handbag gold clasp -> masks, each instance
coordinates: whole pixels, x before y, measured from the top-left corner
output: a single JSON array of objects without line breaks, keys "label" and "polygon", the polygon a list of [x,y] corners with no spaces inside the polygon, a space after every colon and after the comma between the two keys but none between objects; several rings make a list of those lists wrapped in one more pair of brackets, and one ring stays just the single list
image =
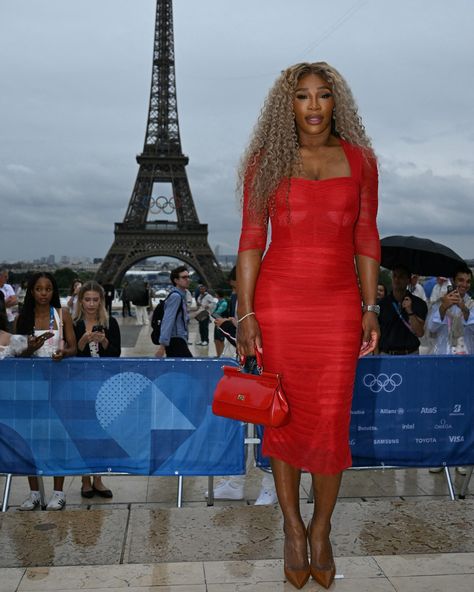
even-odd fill
[{"label": "handbag gold clasp", "polygon": [[237,394],[237,400],[244,401],[245,399],[245,395],[243,394]]}]

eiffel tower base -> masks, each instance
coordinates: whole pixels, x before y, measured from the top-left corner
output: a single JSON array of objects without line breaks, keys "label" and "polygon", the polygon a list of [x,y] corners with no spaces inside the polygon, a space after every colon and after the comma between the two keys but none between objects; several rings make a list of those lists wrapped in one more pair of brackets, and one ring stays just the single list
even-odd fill
[{"label": "eiffel tower base", "polygon": [[217,288],[224,285],[225,280],[222,272],[208,243],[207,237],[208,233],[206,224],[189,225],[184,228],[177,228],[176,224],[164,222],[147,223],[145,228],[130,228],[123,224],[116,224],[114,242],[96,275],[96,280],[103,284],[110,283],[117,287],[121,284],[122,279],[128,269],[143,259],[160,256],[177,258],[187,264],[198,273],[204,283],[209,287]]}]

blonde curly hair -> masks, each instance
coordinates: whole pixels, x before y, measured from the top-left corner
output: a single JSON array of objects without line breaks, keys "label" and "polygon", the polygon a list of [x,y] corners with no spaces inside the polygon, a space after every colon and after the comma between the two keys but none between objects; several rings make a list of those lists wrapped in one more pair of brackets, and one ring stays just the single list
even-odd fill
[{"label": "blonde curly hair", "polygon": [[325,62],[301,63],[292,66],[283,71],[270,90],[265,101],[248,146],[241,160],[238,175],[238,194],[242,196],[244,184],[249,193],[248,207],[250,211],[258,217],[263,216],[273,209],[272,197],[283,178],[293,176],[296,171],[302,171],[302,166],[297,133],[294,119],[293,104],[294,95],[299,79],[308,74],[315,74],[320,76],[331,86],[335,103],[332,124],[332,134],[371,152],[371,144],[357,110],[357,106],[351,91],[346,81],[336,69]]}]

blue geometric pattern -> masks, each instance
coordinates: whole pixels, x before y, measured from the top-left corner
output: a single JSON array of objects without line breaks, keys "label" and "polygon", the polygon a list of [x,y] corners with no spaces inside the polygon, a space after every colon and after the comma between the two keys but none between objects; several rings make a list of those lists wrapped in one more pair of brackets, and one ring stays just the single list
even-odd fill
[{"label": "blue geometric pattern", "polygon": [[146,475],[212,475],[243,474],[245,470],[244,442],[245,427],[242,423],[213,416],[211,408],[212,398],[216,383],[222,375],[222,363],[233,364],[233,360],[113,359],[79,359],[69,358],[58,363],[45,359],[5,359],[0,362],[0,473],[55,475],[80,474],[109,471]]}]

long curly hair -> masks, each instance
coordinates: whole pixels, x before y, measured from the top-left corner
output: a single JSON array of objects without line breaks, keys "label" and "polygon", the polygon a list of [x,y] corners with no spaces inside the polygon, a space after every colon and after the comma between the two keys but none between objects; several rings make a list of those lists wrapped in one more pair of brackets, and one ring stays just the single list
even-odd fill
[{"label": "long curly hair", "polygon": [[360,147],[368,149],[371,153],[371,144],[357,110],[357,106],[351,91],[346,81],[336,69],[325,62],[299,63],[288,68],[281,73],[268,93],[248,146],[241,160],[239,169],[237,190],[242,199],[244,185],[249,193],[248,205],[250,212],[260,217],[272,210],[272,198],[282,178],[294,176],[295,171],[301,171],[302,167],[297,132],[294,118],[293,103],[294,95],[299,79],[308,74],[315,74],[320,76],[331,86],[335,103],[332,124],[332,134]]},{"label": "long curly hair", "polygon": [[24,302],[21,313],[19,315],[16,322],[16,334],[29,335],[33,332],[35,323],[35,309],[34,288],[37,282],[41,278],[46,278],[51,282],[53,290],[50,305],[59,310],[61,307],[59,291],[57,283],[53,275],[48,272],[39,272],[32,275],[28,282]]}]

